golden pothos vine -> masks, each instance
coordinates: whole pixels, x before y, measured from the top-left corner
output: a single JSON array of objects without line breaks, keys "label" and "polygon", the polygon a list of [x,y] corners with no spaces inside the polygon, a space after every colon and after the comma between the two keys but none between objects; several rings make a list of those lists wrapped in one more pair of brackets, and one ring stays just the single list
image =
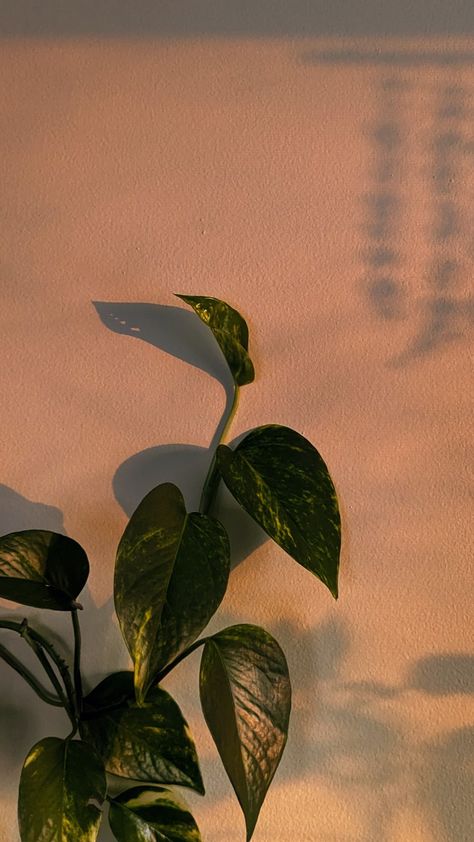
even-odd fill
[{"label": "golden pothos vine", "polygon": [[[170,482],[151,489],[133,514],[117,547],[114,584],[115,609],[134,670],[111,673],[90,692],[83,694],[79,596],[88,579],[89,565],[85,550],[70,537],[44,530],[25,530],[0,537],[0,596],[17,603],[47,610],[70,612],[74,639],[74,663],[67,664],[47,637],[31,627],[27,620],[0,619],[0,633],[18,634],[35,655],[42,678],[30,670],[1,642],[0,659],[19,673],[44,703],[63,708],[71,725],[66,737],[48,736],[36,744],[28,754],[21,773],[18,811],[21,842],[95,842],[108,802],[108,821],[117,842],[201,842],[200,830],[185,803],[170,786],[187,787],[203,795],[204,787],[195,746],[179,706],[163,687],[163,679],[196,649],[202,648],[199,690],[204,717],[244,814],[247,842],[251,839],[266,794],[286,745],[291,703],[290,679],[285,654],[269,632],[252,624],[233,625],[214,634],[201,636],[225,595],[230,571],[230,546],[225,528],[212,514],[218,484],[223,481],[235,499],[279,546],[326,585],[333,596],[337,597],[340,544],[340,517],[334,486],[322,457],[309,441],[289,427],[271,424],[248,431],[233,450],[222,442],[235,412],[240,388],[254,381],[254,368],[249,355],[247,324],[238,312],[223,301],[211,297],[179,296],[211,330],[228,364],[233,380],[234,400],[203,486],[199,512],[188,512],[180,489]],[[107,786],[110,774],[123,783],[121,788]]]}]

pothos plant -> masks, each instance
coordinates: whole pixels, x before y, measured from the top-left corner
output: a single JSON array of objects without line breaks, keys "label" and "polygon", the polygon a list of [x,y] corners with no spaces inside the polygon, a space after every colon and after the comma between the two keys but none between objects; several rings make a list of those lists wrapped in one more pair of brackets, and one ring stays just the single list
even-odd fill
[{"label": "pothos plant", "polygon": [[[45,635],[31,627],[27,620],[1,619],[0,630],[18,634],[34,653],[44,674],[42,681],[1,643],[0,658],[23,677],[46,704],[63,707],[70,721],[70,733],[64,738],[49,736],[37,743],[27,755],[20,777],[18,818],[21,842],[94,842],[99,831],[104,802],[109,801],[109,824],[117,842],[201,842],[200,832],[188,808],[170,784],[205,794],[195,746],[179,706],[163,687],[163,679],[195,649],[202,647],[199,688],[204,717],[244,814],[247,840],[251,839],[262,804],[280,761],[287,738],[291,701],[290,680],[285,656],[271,633],[255,625],[237,624],[205,637],[200,636],[225,595],[230,569],[230,547],[225,528],[211,513],[219,483],[223,481],[235,499],[279,546],[326,585],[337,598],[340,539],[340,520],[335,490],[324,461],[312,444],[291,428],[272,424],[250,430],[234,449],[219,443],[205,480],[198,512],[187,512],[181,490],[171,483],[160,484],[147,494],[130,519],[117,549],[114,585],[115,606],[121,630],[134,670],[111,673],[86,695],[83,691],[78,597],[88,579],[89,565],[85,550],[72,538],[46,530],[23,530],[0,538],[0,597],[40,609],[70,612],[75,639],[72,670]],[[234,400],[221,441],[235,412],[240,388],[254,381],[254,369],[248,351],[248,325],[236,310],[216,298],[179,295],[211,330],[230,368],[234,385]]]}]

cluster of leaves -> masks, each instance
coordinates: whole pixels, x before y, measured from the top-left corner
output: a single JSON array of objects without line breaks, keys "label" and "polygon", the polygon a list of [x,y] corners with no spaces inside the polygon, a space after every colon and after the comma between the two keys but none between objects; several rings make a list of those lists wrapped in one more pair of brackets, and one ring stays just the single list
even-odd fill
[{"label": "cluster of leaves", "polygon": [[[21,774],[19,796],[19,827],[22,842],[92,842],[97,838],[104,800],[109,801],[109,822],[117,842],[200,842],[201,836],[189,809],[169,786],[174,784],[205,794],[195,746],[178,705],[161,685],[163,678],[192,651],[201,646],[200,695],[203,714],[245,816],[248,841],[251,837],[263,802],[286,744],[291,702],[291,689],[286,659],[276,640],[263,628],[246,624],[234,625],[208,637],[199,637],[219,606],[227,588],[230,566],[230,546],[224,526],[209,513],[221,478],[237,501],[280,547],[322,581],[336,598],[340,542],[339,512],[333,484],[322,457],[306,439],[286,426],[268,425],[250,431],[233,450],[221,443],[214,456],[204,485],[199,512],[187,512],[181,491],[170,482],[156,487],[142,501],[128,523],[117,550],[114,590],[116,612],[134,670],[112,673],[88,694],[83,696],[77,599],[86,582],[90,566],[85,552],[72,538],[46,531],[29,530],[0,537],[0,596],[25,605],[71,613],[75,641],[73,674],[49,641],[23,621],[0,620],[0,629],[18,633],[33,650],[51,685],[49,690],[1,643],[0,657],[22,675],[45,702],[65,708],[73,727],[66,738],[49,737],[36,744],[27,756]],[[211,329],[228,363],[237,397],[239,387],[254,380],[254,369],[248,353],[248,327],[240,315],[226,303],[212,298],[180,296]],[[129,787],[112,797],[105,774],[129,780]]]}]

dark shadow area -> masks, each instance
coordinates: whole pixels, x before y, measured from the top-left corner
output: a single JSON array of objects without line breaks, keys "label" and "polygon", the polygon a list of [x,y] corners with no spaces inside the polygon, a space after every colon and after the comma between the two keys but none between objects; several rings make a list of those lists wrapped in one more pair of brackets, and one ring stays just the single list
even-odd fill
[{"label": "dark shadow area", "polygon": [[[222,384],[226,397],[226,404],[219,424],[212,439],[207,457],[207,464],[220,438],[224,423],[233,401],[233,383],[227,364],[211,331],[193,312],[177,307],[144,303],[92,302],[104,326],[114,332],[141,340],[205,372]],[[144,494],[138,498],[141,489],[146,488],[145,494],[159,482],[148,485],[148,478],[155,470],[149,463],[156,464],[156,459],[149,450],[146,455],[137,454],[139,470],[143,470],[146,481],[141,484],[136,470],[132,471],[131,485],[126,489],[119,475],[117,479],[119,500],[127,514],[130,514],[130,500],[134,500],[132,512]],[[178,455],[178,451],[173,451],[173,446],[162,453],[164,458],[163,471],[168,472],[171,453]],[[182,476],[184,467],[181,458],[176,458],[177,470]],[[203,455],[203,464],[202,482],[208,469]],[[130,499],[125,500],[123,495],[129,495]],[[141,488],[137,490],[137,480]]]},{"label": "dark shadow area", "polygon": [[433,655],[417,661],[408,672],[407,683],[408,687],[433,696],[441,696],[459,694],[474,694],[474,655],[453,653],[454,654]]},{"label": "dark shadow area", "polygon": [[229,394],[232,388],[232,383],[227,365],[210,330],[192,311],[177,307],[145,303],[95,302],[93,304],[104,326],[116,333],[136,338],[149,344],[207,373],[221,383]]},{"label": "dark shadow area", "polygon": [[[367,178],[369,189],[361,198],[363,221],[360,237],[364,243],[362,293],[375,318],[388,326],[400,323],[407,328],[408,338],[403,349],[386,364],[396,368],[441,351],[448,345],[466,343],[471,337],[474,324],[474,297],[472,293],[473,258],[471,224],[466,210],[472,189],[472,115],[474,107],[471,90],[457,70],[456,65],[473,65],[474,53],[396,53],[353,51],[327,53],[314,51],[302,58],[308,63],[340,62],[374,65],[374,121],[365,128],[370,150]],[[414,248],[427,252],[420,278],[412,277],[410,250]],[[405,223],[422,209],[424,225],[417,225],[415,242]],[[420,132],[413,113],[413,102],[421,102],[424,110],[421,120],[424,127]],[[413,173],[422,179],[416,198],[411,189]],[[377,72],[377,65],[393,65],[389,74]],[[428,73],[409,74],[412,66],[427,69]],[[437,72],[434,80],[429,70],[434,66]]]},{"label": "dark shadow area", "polygon": [[332,4],[319,0],[294,0],[290,3],[280,0],[241,0],[237,2],[216,0],[137,0],[132,4],[123,0],[84,0],[80,3],[70,0],[3,0],[0,15],[0,34],[4,36],[77,36],[167,37],[222,36],[249,37],[365,35],[396,36],[465,34],[474,31],[474,9],[470,0],[402,0],[396,3],[385,0],[333,0]]},{"label": "dark shadow area", "polygon": [[434,837],[442,842],[471,842],[473,836],[474,818],[474,727],[469,726],[452,731],[436,740],[427,747],[426,756],[426,763],[429,773],[421,797],[421,802],[431,824]]},{"label": "dark shadow area", "polygon": [[14,490],[4,485],[0,485],[0,536],[13,532],[31,529],[40,529],[49,530],[65,534],[62,512],[55,507],[29,500]]},{"label": "dark shadow area", "polygon": [[[400,790],[395,789],[393,801],[388,806],[394,817],[405,804],[417,807],[431,828],[436,842],[471,842],[474,823],[474,726],[469,725],[462,728],[453,730],[431,740],[411,743],[407,740],[399,745],[403,750],[396,761],[398,778],[403,785]],[[366,710],[376,710],[378,704],[388,699],[393,699],[414,693],[412,704],[416,704],[416,693],[437,699],[436,716],[441,722],[444,710],[448,717],[453,697],[460,694],[474,695],[474,655],[467,653],[445,653],[437,655],[431,655],[414,662],[408,669],[405,681],[400,686],[387,686],[379,683],[365,682],[353,682],[345,686]],[[374,834],[373,839],[385,839]],[[445,707],[439,707],[442,699]]]},{"label": "dark shadow area", "polygon": [[[472,116],[474,108],[471,88],[465,81],[465,70],[474,68],[474,49],[454,49],[447,42],[438,49],[423,49],[423,45],[394,51],[350,46],[334,50],[312,49],[301,56],[302,63],[317,67],[325,64],[371,68],[373,72],[375,120],[364,129],[369,143],[368,173],[369,191],[361,197],[364,220],[362,227],[364,273],[362,293],[375,317],[388,325],[398,323],[409,326],[410,337],[401,352],[387,362],[387,366],[397,368],[442,350],[447,345],[463,343],[471,337],[474,324],[474,298],[472,291],[473,264],[471,222],[466,210],[472,192]],[[410,289],[410,233],[404,221],[428,203],[430,222],[417,229],[416,251],[420,246],[430,254],[422,271],[423,293]],[[421,172],[424,179],[415,201],[410,181]],[[413,102],[421,103],[423,114],[419,119],[413,108]],[[420,131],[419,124],[427,127]]]},{"label": "dark shadow area", "polygon": [[132,456],[120,465],[113,478],[113,491],[116,499],[128,517],[130,517],[146,494],[159,484],[171,482],[178,486],[183,494],[188,510],[196,510],[198,506],[203,482],[208,468],[209,453],[206,448],[190,445],[166,445],[149,448]]}]

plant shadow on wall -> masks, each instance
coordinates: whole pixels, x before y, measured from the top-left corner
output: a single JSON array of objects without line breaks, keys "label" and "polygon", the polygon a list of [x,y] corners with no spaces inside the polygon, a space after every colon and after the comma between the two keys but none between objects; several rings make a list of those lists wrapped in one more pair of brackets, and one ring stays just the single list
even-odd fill
[{"label": "plant shadow on wall", "polygon": [[[0,732],[0,790],[4,793],[11,780],[11,770],[18,767],[31,745],[37,732],[41,713],[38,705],[32,710],[30,692],[28,688],[23,689],[21,679],[13,674],[6,682],[6,667],[1,663],[2,678],[1,683],[2,691],[0,705],[0,721],[2,725]],[[45,505],[28,499],[13,489],[2,484],[0,488],[0,535],[14,531],[42,528],[62,532],[64,528],[62,511],[53,506]],[[12,607],[2,600],[0,607],[2,615]],[[19,657],[21,647],[17,646],[11,650]],[[24,617],[24,610],[20,607],[17,613]],[[34,667],[33,663],[29,663],[30,668]],[[2,829],[0,820],[0,833]]]},{"label": "plant shadow on wall", "polygon": [[[466,842],[470,839],[472,820],[468,795],[473,789],[474,729],[469,727],[449,732],[440,738],[415,743],[405,725],[400,703],[416,704],[417,693],[434,702],[438,709],[440,700],[448,708],[453,696],[474,694],[474,659],[471,655],[446,654],[419,660],[409,667],[404,681],[398,686],[343,681],[344,667],[350,651],[349,632],[341,622],[332,621],[306,631],[294,621],[284,620],[273,625],[274,636],[289,647],[298,640],[298,659],[292,652],[293,710],[292,737],[274,786],[305,780],[314,775],[337,797],[358,805],[354,815],[359,829],[356,836],[318,833],[322,842],[389,842],[397,818],[405,809],[417,810],[431,828],[435,842]],[[95,303],[104,325],[116,332],[139,338],[207,372],[221,382],[231,403],[227,371],[216,364],[214,345],[203,359],[200,344],[201,324],[195,343],[189,319],[181,321],[184,311],[150,304]],[[188,445],[155,447],[132,456],[119,467],[114,478],[115,496],[129,517],[139,501],[155,484],[175,479],[191,503],[197,503],[200,482],[219,434],[219,429],[209,450]],[[240,509],[239,517],[244,519],[232,533],[234,565],[247,558],[268,536]],[[179,699],[193,720],[200,714],[186,670],[174,677]],[[229,788],[221,774],[218,759],[206,760],[207,777],[213,782],[212,795],[213,804],[229,797]],[[228,509],[222,518],[229,530],[238,511],[230,495],[223,490]],[[234,616],[220,609],[218,623],[225,625],[235,622]],[[167,321],[170,310],[176,311],[176,323]],[[227,829],[215,842],[228,842]],[[276,614],[285,608],[275,605]],[[451,783],[446,786],[446,769]]]},{"label": "plant shadow on wall", "polygon": [[[341,805],[347,831],[318,831],[319,842],[389,842],[396,836],[400,818],[407,813],[415,814],[434,842],[469,842],[472,838],[472,793],[474,789],[474,725],[442,733],[439,737],[417,739],[406,716],[413,706],[422,704],[429,722],[443,709],[449,713],[455,699],[474,696],[474,655],[466,653],[446,653],[422,658],[409,664],[400,684],[344,680],[345,663],[350,653],[349,629],[340,620],[330,620],[303,634],[301,628],[290,630],[302,642],[300,662],[292,668],[295,686],[292,739],[287,757],[288,777],[294,778],[290,771],[296,769],[302,780],[317,775],[317,787],[321,786],[321,804],[314,803],[314,815],[322,814],[326,795]],[[277,634],[283,638],[288,630],[280,626]],[[358,832],[350,831],[352,822]]]},{"label": "plant shadow on wall", "polygon": [[316,65],[323,63],[368,66],[373,79],[375,117],[365,133],[370,143],[369,192],[362,197],[364,222],[360,234],[364,266],[362,288],[364,297],[378,321],[396,334],[402,349],[386,363],[391,367],[399,367],[437,352],[454,343],[465,343],[471,338],[474,325],[474,297],[472,291],[472,277],[474,273],[474,243],[471,221],[472,198],[474,187],[474,152],[472,74],[474,51],[444,47],[435,50],[410,48],[403,51],[352,49],[328,51],[314,50],[303,55],[303,62]]},{"label": "plant shadow on wall", "polygon": [[[315,447],[295,430],[271,423],[245,433],[234,450],[223,443],[236,409],[240,389],[254,381],[254,367],[248,351],[248,326],[240,314],[223,301],[210,297],[177,296],[192,308],[213,335],[233,376],[232,402],[221,428],[202,489],[198,510],[188,512],[181,489],[169,481],[153,487],[135,509],[120,541],[115,562],[114,603],[124,641],[133,662],[133,670],[109,673],[92,691],[86,692],[81,665],[80,597],[89,576],[89,562],[83,547],[62,532],[42,529],[17,530],[0,537],[0,597],[28,607],[57,613],[72,621],[73,651],[66,661],[48,634],[15,615],[0,620],[2,638],[15,638],[33,656],[41,678],[8,646],[0,642],[0,659],[18,674],[43,702],[66,713],[71,729],[66,738],[46,737],[33,746],[25,760],[20,778],[18,816],[21,842],[43,842],[46,833],[60,841],[91,842],[98,837],[104,804],[108,802],[110,827],[118,842],[140,842],[153,836],[184,842],[199,842],[201,836],[190,811],[169,785],[182,786],[203,796],[204,788],[194,741],[177,704],[161,684],[183,660],[200,648],[199,694],[204,717],[244,814],[247,842],[252,837],[263,802],[286,745],[291,704],[291,688],[286,657],[274,637],[260,626],[239,623],[201,637],[226,593],[230,568],[230,540],[222,523],[211,514],[221,480],[239,504],[278,546],[320,581],[337,598],[340,545],[340,515],[335,489],[326,465]],[[114,779],[123,779],[119,792]]]},{"label": "plant shadow on wall", "polygon": [[[208,448],[187,444],[157,445],[130,456],[117,470],[113,480],[114,495],[129,518],[138,504],[151,489],[161,483],[174,482],[182,491],[189,508],[197,508],[202,486],[212,455],[220,438],[234,398],[232,377],[211,333],[201,321],[182,308],[148,303],[95,302],[94,306],[104,326],[113,332],[141,340],[206,373],[222,385],[226,396],[226,403],[222,417]],[[232,565],[234,568],[267,539],[267,535],[237,503],[225,488],[220,488],[216,501],[216,514],[226,525],[232,548]]]},{"label": "plant shadow on wall", "polygon": [[[31,702],[34,695],[17,674],[12,673],[7,681],[2,680],[2,697],[0,703],[0,782],[0,802],[2,789],[6,798],[12,782],[12,768],[19,768],[33,741],[44,732],[45,726],[53,733],[63,730],[63,714],[58,708],[50,707],[43,709],[37,704],[33,707]],[[48,530],[66,536],[63,513],[56,507],[31,500],[6,485],[0,485],[0,536],[26,530]],[[47,635],[63,659],[72,663],[73,653],[69,640],[69,623],[63,612],[55,611],[45,612],[37,608],[26,609],[22,604],[15,609],[7,601],[0,599],[0,615],[3,619],[8,609],[9,618],[19,623],[27,616],[29,622],[39,633]],[[110,599],[98,612],[87,586],[80,596],[85,615],[94,618],[93,628],[88,626],[83,631],[83,640],[90,652],[98,638],[101,642],[101,648],[119,661],[120,653],[111,622],[113,611],[113,599]],[[19,636],[8,639],[8,648],[12,654],[23,662],[39,682],[43,679],[33,652],[28,652]],[[88,675],[89,681],[95,683],[98,679],[93,671]],[[4,665],[0,662],[0,668],[3,672]],[[0,836],[2,827],[0,816]],[[2,642],[7,642],[2,636]]]}]

